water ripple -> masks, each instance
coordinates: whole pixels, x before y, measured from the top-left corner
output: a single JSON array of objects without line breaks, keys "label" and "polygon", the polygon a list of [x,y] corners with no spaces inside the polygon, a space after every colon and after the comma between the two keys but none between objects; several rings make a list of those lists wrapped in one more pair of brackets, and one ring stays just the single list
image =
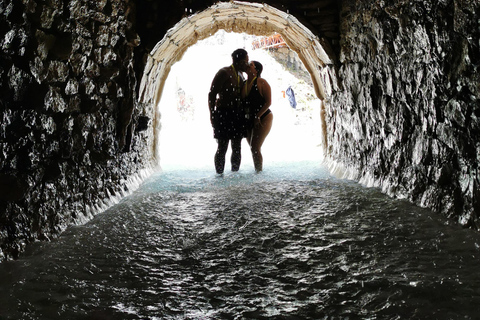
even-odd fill
[{"label": "water ripple", "polygon": [[283,172],[254,175],[239,173],[218,177],[210,172],[187,173],[177,172],[161,173],[151,178],[140,190],[85,225],[68,229],[60,238],[49,243],[36,243],[20,260],[0,265],[0,319],[343,319],[347,318],[376,319],[474,319],[477,314],[476,306],[480,301],[480,277],[477,272],[480,237],[475,231],[460,229],[428,211],[382,195],[375,189],[364,188],[354,183],[331,178],[320,167],[312,166],[305,169],[309,173],[295,180],[291,174]]}]

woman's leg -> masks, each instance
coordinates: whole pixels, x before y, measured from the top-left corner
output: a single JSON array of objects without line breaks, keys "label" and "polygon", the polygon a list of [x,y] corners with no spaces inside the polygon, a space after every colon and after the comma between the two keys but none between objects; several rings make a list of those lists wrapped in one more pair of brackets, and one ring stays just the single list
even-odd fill
[{"label": "woman's leg", "polygon": [[229,140],[227,140],[217,139],[217,150],[215,154],[214,160],[216,172],[220,174],[224,172],[225,160],[225,156],[228,148]]},{"label": "woman's leg", "polygon": [[263,170],[263,157],[261,153],[261,148],[265,139],[269,133],[271,129],[273,121],[273,115],[274,114],[270,113],[261,120],[261,126],[254,127],[251,138],[250,144],[255,170],[258,172]]},{"label": "woman's leg", "polygon": [[248,129],[247,132],[247,134],[246,139],[250,147],[251,145],[252,138],[253,132],[253,127],[252,129]]}]

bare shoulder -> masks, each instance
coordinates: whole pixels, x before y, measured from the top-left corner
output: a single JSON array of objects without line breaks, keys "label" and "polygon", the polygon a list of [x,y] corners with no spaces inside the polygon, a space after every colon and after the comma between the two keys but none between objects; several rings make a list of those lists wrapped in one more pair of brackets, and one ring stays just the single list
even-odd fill
[{"label": "bare shoulder", "polygon": [[231,67],[227,66],[224,67],[219,70],[219,72],[230,73],[231,71]]},{"label": "bare shoulder", "polygon": [[224,67],[220,69],[219,69],[216,74],[217,77],[224,77],[228,76],[230,72],[229,73],[229,69],[228,67]]},{"label": "bare shoulder", "polygon": [[212,84],[220,84],[225,82],[230,76],[229,68],[228,67],[224,67],[220,69],[219,69],[216,74],[213,80]]},{"label": "bare shoulder", "polygon": [[259,78],[257,82],[260,87],[265,88],[269,88],[270,86],[268,82],[263,78]]}]

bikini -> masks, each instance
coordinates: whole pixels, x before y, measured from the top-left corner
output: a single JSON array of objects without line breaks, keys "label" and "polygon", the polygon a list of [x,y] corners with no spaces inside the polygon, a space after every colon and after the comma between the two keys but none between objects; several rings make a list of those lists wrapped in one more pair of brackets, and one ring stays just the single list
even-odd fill
[{"label": "bikini", "polygon": [[[250,119],[252,123],[256,115],[261,109],[265,103],[265,99],[260,93],[258,89],[257,80],[255,77],[251,90],[246,99],[246,103],[250,110]],[[261,115],[260,120],[264,119],[267,115],[271,113],[271,109],[268,109]]]}]

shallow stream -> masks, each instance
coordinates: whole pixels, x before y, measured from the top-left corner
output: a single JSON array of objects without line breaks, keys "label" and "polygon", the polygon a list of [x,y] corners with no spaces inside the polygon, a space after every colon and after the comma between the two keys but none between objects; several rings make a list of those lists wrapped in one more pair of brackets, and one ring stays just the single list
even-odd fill
[{"label": "shallow stream", "polygon": [[34,244],[17,260],[0,264],[0,319],[330,319],[476,319],[480,304],[479,233],[456,226],[435,214],[402,201],[389,198],[373,188],[366,188],[354,182],[332,178],[324,168],[312,161],[294,164],[273,164],[259,175],[248,169],[218,177],[212,167],[198,170],[166,170],[151,177],[138,190],[85,225],[70,228],[54,241]]}]

